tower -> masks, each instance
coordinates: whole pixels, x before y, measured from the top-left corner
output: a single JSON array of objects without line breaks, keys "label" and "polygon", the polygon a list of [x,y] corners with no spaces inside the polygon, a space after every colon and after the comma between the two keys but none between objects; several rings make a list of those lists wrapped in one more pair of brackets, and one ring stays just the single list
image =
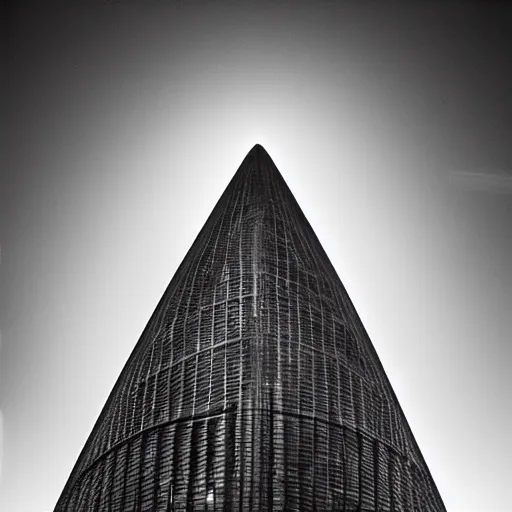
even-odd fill
[{"label": "tower", "polygon": [[446,511],[441,499],[375,351],[349,297],[313,231],[272,160],[258,144],[247,155],[188,252],[156,308],[115,385],[85,445],[56,506],[56,511],[174,511],[182,510],[271,511]]}]

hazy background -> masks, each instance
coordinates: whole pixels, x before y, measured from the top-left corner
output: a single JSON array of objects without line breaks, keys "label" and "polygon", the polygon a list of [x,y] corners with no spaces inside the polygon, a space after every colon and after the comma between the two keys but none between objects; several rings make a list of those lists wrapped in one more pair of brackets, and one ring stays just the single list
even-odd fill
[{"label": "hazy background", "polygon": [[51,511],[116,379],[170,279],[247,152],[258,142],[267,149],[302,207],[346,287],[374,343],[449,512],[504,512],[512,510],[511,478],[512,442],[512,58],[512,19],[510,3],[298,1],[283,2],[107,1],[26,2],[18,0],[3,10],[2,121],[1,213],[0,318],[0,404],[3,436],[0,511],[41,512]]}]

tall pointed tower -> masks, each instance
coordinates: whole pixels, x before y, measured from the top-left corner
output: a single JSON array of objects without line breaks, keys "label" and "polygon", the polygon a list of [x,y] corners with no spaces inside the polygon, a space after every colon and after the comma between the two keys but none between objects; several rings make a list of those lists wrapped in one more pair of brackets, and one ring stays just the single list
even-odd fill
[{"label": "tall pointed tower", "polygon": [[324,250],[272,160],[258,144],[247,155],[174,276],[122,372],[78,460],[58,502],[55,511],[262,511],[446,511],[444,506],[375,351],[348,296]]}]

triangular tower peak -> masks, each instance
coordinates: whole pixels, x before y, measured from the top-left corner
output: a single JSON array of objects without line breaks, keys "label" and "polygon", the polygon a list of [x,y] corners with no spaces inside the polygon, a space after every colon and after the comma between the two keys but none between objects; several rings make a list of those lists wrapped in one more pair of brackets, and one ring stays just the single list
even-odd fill
[{"label": "triangular tower peak", "polygon": [[441,498],[371,342],[354,307],[318,239],[270,156],[258,143],[247,154],[170,283],[121,374],[73,470],[55,511],[124,510],[279,510],[309,512],[313,510],[365,510],[446,512]]}]

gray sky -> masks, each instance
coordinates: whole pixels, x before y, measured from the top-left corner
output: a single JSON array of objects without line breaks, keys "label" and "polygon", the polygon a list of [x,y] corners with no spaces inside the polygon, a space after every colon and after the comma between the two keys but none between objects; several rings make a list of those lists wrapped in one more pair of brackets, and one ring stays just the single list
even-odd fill
[{"label": "gray sky", "polygon": [[311,223],[351,297],[376,348],[449,512],[503,512],[512,510],[510,493],[512,356],[512,81],[508,50],[512,16],[505,2],[482,6],[470,3],[392,3],[274,1],[257,3],[111,0],[86,2],[20,2],[6,9],[5,96],[7,165],[2,166],[0,233],[0,406],[3,443],[0,484],[0,511],[35,512],[51,511],[115,381],[169,281],[246,153],[258,142],[269,152]]}]

